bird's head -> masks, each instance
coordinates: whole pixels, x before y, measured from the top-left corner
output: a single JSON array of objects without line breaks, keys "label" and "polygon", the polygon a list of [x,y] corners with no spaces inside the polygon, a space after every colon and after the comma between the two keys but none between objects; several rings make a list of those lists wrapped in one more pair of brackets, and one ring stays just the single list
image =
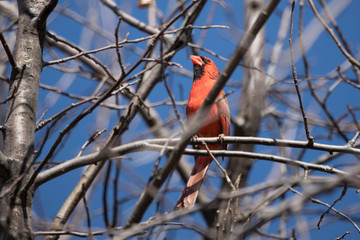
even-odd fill
[{"label": "bird's head", "polygon": [[193,63],[194,73],[194,81],[199,79],[203,77],[208,77],[211,79],[216,80],[218,76],[220,73],[216,66],[212,60],[206,57],[202,56],[197,56],[194,55],[190,56],[190,58]]}]

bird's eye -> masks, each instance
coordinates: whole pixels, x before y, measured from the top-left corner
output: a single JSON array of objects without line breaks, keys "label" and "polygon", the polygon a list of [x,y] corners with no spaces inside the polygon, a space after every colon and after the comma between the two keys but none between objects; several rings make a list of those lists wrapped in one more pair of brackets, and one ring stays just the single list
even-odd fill
[{"label": "bird's eye", "polygon": [[202,56],[201,59],[203,61],[204,65],[205,65],[210,62],[210,60]]}]

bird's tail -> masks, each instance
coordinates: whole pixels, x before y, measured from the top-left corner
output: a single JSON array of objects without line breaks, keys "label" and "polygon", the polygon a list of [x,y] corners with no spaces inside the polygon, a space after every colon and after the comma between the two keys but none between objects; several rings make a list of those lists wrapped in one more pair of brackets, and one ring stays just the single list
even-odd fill
[{"label": "bird's tail", "polygon": [[203,181],[205,175],[212,160],[212,158],[208,156],[200,156],[196,158],[195,163],[188,181],[175,206],[174,209],[176,211],[186,208],[192,208],[194,205],[196,201],[200,187]]}]

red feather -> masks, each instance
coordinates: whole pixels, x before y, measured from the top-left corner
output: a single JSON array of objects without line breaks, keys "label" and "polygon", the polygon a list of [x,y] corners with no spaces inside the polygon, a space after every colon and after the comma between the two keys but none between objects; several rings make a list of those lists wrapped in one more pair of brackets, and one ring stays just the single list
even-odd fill
[{"label": "red feather", "polygon": [[[220,73],[212,60],[206,57],[190,56],[194,67],[194,79],[191,91],[189,97],[186,109],[187,117],[190,121],[192,117],[200,107],[203,102],[214,85]],[[214,104],[206,118],[205,122],[197,133],[197,137],[216,137],[223,133],[227,137],[230,133],[230,113],[228,104],[224,91],[221,91],[217,97],[221,100]],[[207,170],[212,160],[211,156],[200,156],[195,158],[195,164],[188,181],[173,210],[180,210],[184,208],[192,208],[196,201],[197,195]],[[220,144],[208,146],[210,150],[218,150],[224,147]],[[205,149],[205,146],[201,146],[201,149]]]}]

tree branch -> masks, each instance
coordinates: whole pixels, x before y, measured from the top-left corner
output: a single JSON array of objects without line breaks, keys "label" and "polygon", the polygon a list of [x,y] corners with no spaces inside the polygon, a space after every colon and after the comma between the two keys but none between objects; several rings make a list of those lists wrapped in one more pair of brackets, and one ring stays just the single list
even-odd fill
[{"label": "tree branch", "polygon": [[10,63],[13,68],[17,68],[16,63],[9,47],[7,44],[7,43],[4,37],[2,32],[0,32],[0,40],[7,55]]},{"label": "tree branch", "polygon": [[308,0],[309,4],[315,15],[327,31],[330,35],[339,49],[343,54],[349,61],[350,63],[358,68],[360,68],[360,64],[350,53],[346,51],[334,33],[334,31],[329,27],[325,21],[321,16],[317,10],[312,0]]}]

